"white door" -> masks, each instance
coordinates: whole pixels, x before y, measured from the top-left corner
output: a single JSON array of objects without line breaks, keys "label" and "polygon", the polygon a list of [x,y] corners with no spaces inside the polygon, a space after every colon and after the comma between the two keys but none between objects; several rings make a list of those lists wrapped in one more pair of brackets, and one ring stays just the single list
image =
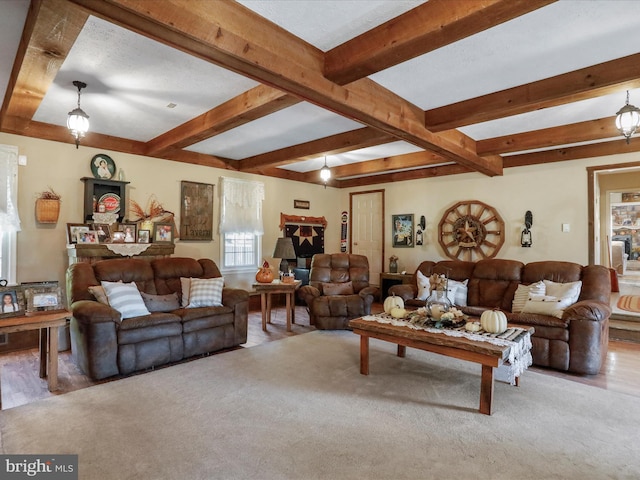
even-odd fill
[{"label": "white door", "polygon": [[351,253],[364,255],[368,258],[370,273],[370,284],[379,286],[380,280],[380,274],[383,270],[384,224],[384,189],[375,191],[350,193],[350,207],[351,211],[350,224]]}]

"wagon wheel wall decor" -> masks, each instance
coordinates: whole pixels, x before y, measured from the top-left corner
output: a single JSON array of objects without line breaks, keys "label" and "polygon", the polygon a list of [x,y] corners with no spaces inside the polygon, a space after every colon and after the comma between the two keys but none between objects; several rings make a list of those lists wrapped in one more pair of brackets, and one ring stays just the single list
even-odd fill
[{"label": "wagon wheel wall decor", "polygon": [[448,258],[456,260],[476,261],[482,259],[495,257],[504,243],[504,221],[494,208],[482,202],[474,200],[460,201],[446,211],[441,220],[438,228],[439,242]]}]

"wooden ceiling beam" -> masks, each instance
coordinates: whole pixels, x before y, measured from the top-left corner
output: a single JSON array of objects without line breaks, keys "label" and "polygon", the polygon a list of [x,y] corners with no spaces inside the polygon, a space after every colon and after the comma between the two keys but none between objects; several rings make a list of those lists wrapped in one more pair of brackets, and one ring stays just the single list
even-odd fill
[{"label": "wooden ceiling beam", "polygon": [[279,90],[263,85],[259,85],[224,103],[147,142],[147,154],[152,156],[160,153],[182,148],[189,146],[252,121],[290,106],[299,103],[298,99]]},{"label": "wooden ceiling beam", "polygon": [[612,117],[554,127],[476,141],[477,149],[479,155],[501,154],[549,147],[616,137],[620,135],[615,125],[614,118]]},{"label": "wooden ceiling beam", "polygon": [[424,151],[392,156],[372,160],[334,167],[331,167],[332,178],[340,179],[354,176],[375,175],[393,170],[410,169],[414,169],[418,167],[425,167],[442,164],[448,162],[441,157],[431,152]]},{"label": "wooden ceiling beam", "polygon": [[640,53],[530,83],[426,111],[425,118],[427,128],[434,132],[460,127],[565,104],[618,92],[624,89],[640,88]]},{"label": "wooden ceiling beam", "polygon": [[258,173],[263,167],[284,165],[327,155],[334,155],[359,149],[392,142],[397,140],[395,137],[368,127],[354,130],[288,147],[247,158],[240,161],[240,171]]},{"label": "wooden ceiling beam", "polygon": [[337,181],[335,185],[339,188],[349,188],[374,185],[378,184],[403,181],[437,177],[471,172],[473,171],[459,164],[450,164],[425,168],[370,176]]},{"label": "wooden ceiling beam", "polygon": [[328,51],[326,55],[324,73],[326,77],[339,84],[346,84],[455,42],[555,2],[557,0],[488,0],[481,2],[472,2],[468,0],[431,0]]},{"label": "wooden ceiling beam", "polygon": [[[190,2],[186,0],[174,0],[170,2],[157,2],[153,0],[105,0],[99,3],[88,0],[71,0],[92,10],[106,11],[133,30],[146,30],[145,34],[154,37],[165,34],[162,41],[176,43],[182,50],[286,92],[316,105],[375,128],[490,176],[502,174],[502,163],[493,159],[484,159],[436,135],[425,128],[422,114],[417,115],[414,107],[407,102],[399,102],[389,96],[381,98],[378,89],[372,92],[371,83],[354,86],[342,87],[323,77],[322,67],[314,66],[314,57],[305,61],[299,59],[308,50],[311,57],[314,53],[306,44],[292,35],[288,37],[271,23],[254,14],[256,18],[250,15],[252,29],[245,25],[241,32],[236,31],[237,17],[247,15],[247,9],[235,3],[219,2]],[[273,36],[278,38],[277,50],[261,44],[259,40]],[[225,5],[222,12],[216,12],[218,5]]]},{"label": "wooden ceiling beam", "polygon": [[3,131],[8,127],[7,122],[10,117],[12,130],[18,133],[27,128],[51,85],[86,21],[89,15],[63,0],[33,0],[30,4],[23,32],[7,87],[0,115],[0,127]]}]

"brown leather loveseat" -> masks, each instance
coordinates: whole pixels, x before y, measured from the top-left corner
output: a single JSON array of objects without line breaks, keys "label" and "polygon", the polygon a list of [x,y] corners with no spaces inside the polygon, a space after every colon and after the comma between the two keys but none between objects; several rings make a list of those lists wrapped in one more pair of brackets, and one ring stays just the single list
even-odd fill
[{"label": "brown leather loveseat", "polygon": [[[247,342],[248,292],[238,289],[222,288],[222,306],[201,306],[194,308],[182,308],[182,278],[212,279],[222,277],[216,265],[212,260],[171,257],[149,261],[138,259],[112,259],[92,263],[75,263],[67,269],[67,293],[72,316],[70,329],[73,356],[82,371],[94,380],[121,374],[126,374],[202,354],[236,346]],[[151,314],[122,319],[119,311],[104,303],[100,303],[88,287],[101,286],[101,281],[135,283],[139,291],[144,293],[145,303],[151,302],[157,304],[157,308],[149,308]]]},{"label": "brown leather loveseat", "polygon": [[[610,307],[609,303],[611,287],[609,269],[598,265],[582,266],[572,262],[550,261],[534,262],[527,264],[518,261],[501,259],[487,259],[476,262],[449,260],[440,262],[426,261],[419,265],[418,270],[428,277],[433,273],[447,274],[449,278],[461,282],[467,281],[467,306],[459,307],[466,314],[478,316],[487,309],[500,309],[506,313],[509,323],[534,327],[532,357],[535,365],[582,374],[598,374],[606,356],[608,345]],[[549,314],[512,312],[514,297],[519,285],[531,285],[544,280],[561,284],[582,281],[578,301],[565,308],[560,318]],[[392,286],[388,293],[401,296],[407,305],[424,306],[425,300],[415,300],[418,292],[416,270],[411,284]]]},{"label": "brown leather loveseat", "polygon": [[366,256],[354,254],[340,253],[336,254],[317,254],[313,256],[309,276],[309,284],[298,289],[298,296],[305,302],[309,309],[310,323],[320,329],[349,329],[348,324],[351,319],[370,314],[373,301],[378,292],[378,288],[369,286],[369,264]]}]

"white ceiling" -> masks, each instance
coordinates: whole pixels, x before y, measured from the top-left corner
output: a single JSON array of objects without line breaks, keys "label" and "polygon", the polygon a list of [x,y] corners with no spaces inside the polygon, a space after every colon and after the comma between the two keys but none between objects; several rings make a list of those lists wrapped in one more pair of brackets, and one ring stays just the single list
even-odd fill
[{"label": "white ceiling", "polygon": [[[563,0],[372,75],[371,79],[424,110],[430,109],[543,79],[639,52],[640,0]],[[106,135],[146,142],[248,90],[258,84],[254,81],[95,17],[90,16],[32,120],[64,126],[68,112],[76,106],[76,92],[71,81],[80,79],[88,84],[82,95],[82,107],[90,116],[91,130]],[[419,5],[422,1],[304,0],[239,0],[242,4],[323,51],[329,50]],[[192,145],[186,150],[237,160],[359,128],[364,125],[307,103],[300,103]],[[459,128],[462,132],[477,140],[612,116],[624,104],[625,92],[622,88],[618,93]],[[28,7],[28,0],[0,0],[0,93],[4,96]],[[331,167],[418,151],[418,147],[399,141],[327,157]],[[324,157],[280,166],[293,171],[304,172],[320,169]],[[631,103],[640,104],[640,89],[631,90]]]}]

